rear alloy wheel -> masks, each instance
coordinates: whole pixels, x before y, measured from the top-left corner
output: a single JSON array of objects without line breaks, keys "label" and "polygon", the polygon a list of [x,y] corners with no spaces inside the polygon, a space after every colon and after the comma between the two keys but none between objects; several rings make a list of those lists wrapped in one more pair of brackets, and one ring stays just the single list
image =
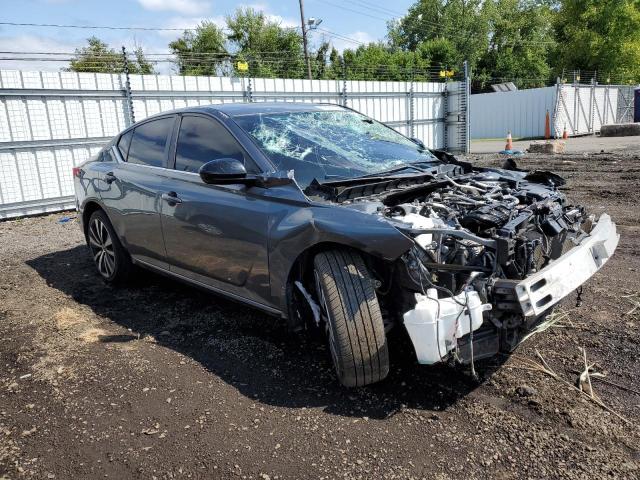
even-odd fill
[{"label": "rear alloy wheel", "polygon": [[128,278],[132,266],[131,261],[127,253],[122,246],[105,213],[100,210],[96,210],[91,216],[87,228],[87,240],[95,264],[97,268],[98,272],[105,281],[112,284],[119,283]]},{"label": "rear alloy wheel", "polygon": [[389,371],[389,357],[383,320],[371,277],[361,256],[356,252],[345,249],[328,251],[317,254],[314,260],[314,271],[317,292],[327,329],[329,346],[333,363],[339,380],[345,387],[357,387],[377,382],[385,378]]}]

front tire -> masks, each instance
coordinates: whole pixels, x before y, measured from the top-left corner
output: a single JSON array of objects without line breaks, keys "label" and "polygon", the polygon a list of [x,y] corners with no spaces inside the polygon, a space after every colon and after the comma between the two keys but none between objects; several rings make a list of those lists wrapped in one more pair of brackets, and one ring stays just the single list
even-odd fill
[{"label": "front tire", "polygon": [[125,282],[129,278],[133,266],[130,257],[122,245],[109,220],[104,211],[100,210],[96,210],[90,217],[87,227],[87,240],[90,251],[98,272],[104,281],[109,284],[120,284]]},{"label": "front tire", "polygon": [[317,254],[314,261],[317,292],[327,325],[329,345],[333,362],[339,381],[346,387],[358,387],[377,382],[385,378],[389,371],[389,356],[383,320],[371,277],[362,257],[358,253],[346,249],[328,251]]}]

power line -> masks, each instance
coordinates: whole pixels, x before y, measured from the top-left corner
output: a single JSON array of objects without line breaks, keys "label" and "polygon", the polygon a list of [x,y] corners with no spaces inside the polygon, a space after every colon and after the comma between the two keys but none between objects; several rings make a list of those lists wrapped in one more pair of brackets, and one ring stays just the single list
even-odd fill
[{"label": "power line", "polygon": [[382,7],[373,4],[362,0],[351,0],[351,1],[359,4],[366,8],[376,10],[383,14],[387,15],[391,15],[397,17],[402,17],[408,14],[406,12],[402,13]]},{"label": "power line", "polygon": [[[186,27],[182,28],[160,27],[140,27],[132,26],[128,27],[120,26],[98,25],[86,25],[64,24],[32,23],[10,22],[0,22],[0,25],[22,27],[34,27],[57,28],[90,29],[118,30],[147,31],[173,31],[177,32],[192,31],[196,31],[196,28],[192,28]],[[289,27],[279,27],[285,30],[297,30],[301,28],[296,26]],[[220,27],[222,31],[229,30],[225,27]]]},{"label": "power line", "polygon": [[375,19],[381,20],[386,22],[392,18],[388,17],[385,18],[374,15],[358,10],[343,6],[343,5],[336,4],[326,0],[318,0],[323,3],[327,4],[336,8],[355,13]]},{"label": "power line", "polygon": [[316,30],[320,31],[332,37],[340,39],[349,42],[360,45],[365,45],[366,43],[356,39],[354,39],[345,35],[335,33],[328,30],[317,27]]},{"label": "power line", "polygon": [[67,28],[84,29],[94,29],[117,30],[126,30],[149,31],[177,31],[182,32],[186,30],[194,30],[187,28],[151,27],[130,27],[116,26],[94,25],[84,25],[62,24],[52,24],[30,23],[6,22],[0,22],[0,25],[27,27],[25,26],[36,27]]}]

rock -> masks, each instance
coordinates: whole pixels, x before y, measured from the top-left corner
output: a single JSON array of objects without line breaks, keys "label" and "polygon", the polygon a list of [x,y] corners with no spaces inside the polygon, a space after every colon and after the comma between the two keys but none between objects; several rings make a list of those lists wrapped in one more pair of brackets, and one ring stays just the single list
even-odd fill
[{"label": "rock", "polygon": [[516,388],[516,394],[522,397],[529,397],[537,394],[537,390],[534,388],[530,386],[526,385],[521,385]]},{"label": "rock", "polygon": [[617,124],[605,125],[601,126],[600,135],[602,137],[609,137],[632,136],[640,136],[640,123],[627,123],[623,124]]},{"label": "rock", "polygon": [[37,427],[34,426],[32,429],[28,430],[24,430],[21,435],[22,437],[26,437],[31,435],[36,432],[37,428]]},{"label": "rock", "polygon": [[534,142],[529,146],[528,151],[530,153],[558,154],[563,153],[565,150],[566,143],[562,141],[556,141],[550,142],[549,140],[544,142]]}]

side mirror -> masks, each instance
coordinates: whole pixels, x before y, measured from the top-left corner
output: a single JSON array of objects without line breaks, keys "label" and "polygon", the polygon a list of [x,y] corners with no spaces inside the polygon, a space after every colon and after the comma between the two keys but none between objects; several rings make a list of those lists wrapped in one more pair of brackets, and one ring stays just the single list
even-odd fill
[{"label": "side mirror", "polygon": [[199,174],[202,180],[208,184],[223,184],[246,183],[247,177],[247,172],[243,163],[237,159],[231,158],[222,158],[210,161],[202,165],[199,170]]}]

